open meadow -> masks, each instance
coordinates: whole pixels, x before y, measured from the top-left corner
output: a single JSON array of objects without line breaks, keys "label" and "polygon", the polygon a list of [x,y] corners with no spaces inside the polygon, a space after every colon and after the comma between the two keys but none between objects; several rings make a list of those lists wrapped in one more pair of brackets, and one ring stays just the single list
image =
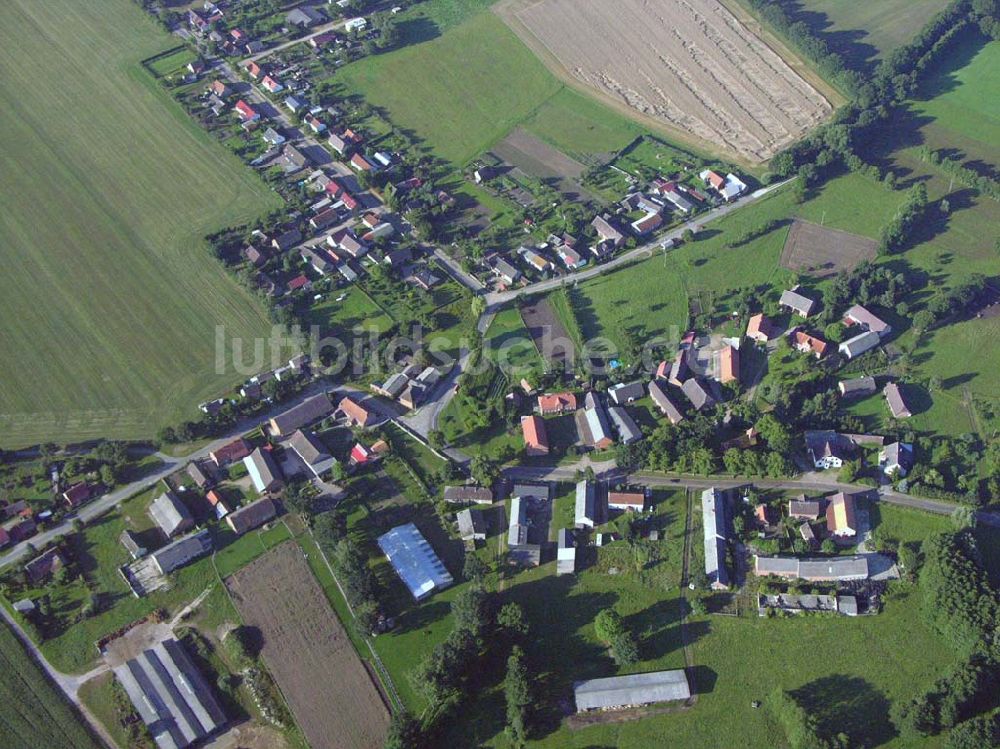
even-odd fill
[{"label": "open meadow", "polygon": [[5,334],[0,339],[0,357],[5,363],[0,398],[0,444],[6,447],[100,437],[151,438],[159,427],[195,413],[197,403],[233,384],[234,375],[215,372],[215,326],[225,326],[228,335],[250,338],[267,334],[269,325],[261,304],[234,281],[212,257],[203,236],[225,226],[247,222],[280,205],[256,176],[194,124],[140,65],[140,60],[171,46],[171,40],[130,0],[89,3],[12,1],[0,6],[0,66],[5,71],[0,86],[0,181],[5,210],[0,235],[5,270],[0,279]]},{"label": "open meadow", "polygon": [[854,0],[797,0],[783,4],[794,20],[802,22],[821,34],[833,50],[844,56],[850,66],[862,68],[907,42],[924,26],[931,17],[948,5],[947,0],[875,0],[867,3]]}]

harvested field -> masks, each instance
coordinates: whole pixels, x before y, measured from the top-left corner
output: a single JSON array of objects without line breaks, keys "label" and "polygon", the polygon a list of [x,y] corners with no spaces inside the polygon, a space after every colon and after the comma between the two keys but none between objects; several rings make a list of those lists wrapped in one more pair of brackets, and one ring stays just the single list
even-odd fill
[{"label": "harvested field", "polygon": [[874,259],[877,254],[877,242],[868,238],[847,232],[827,228],[807,221],[795,220],[790,229],[781,256],[780,265],[787,269],[808,274],[816,278],[830,277],[843,270],[850,270],[866,259]]},{"label": "harvested field", "polygon": [[548,368],[557,362],[563,362],[570,370],[575,360],[575,351],[573,340],[548,300],[544,298],[520,308],[520,313],[525,326],[541,357]]},{"label": "harvested field", "polygon": [[594,201],[594,197],[583,189],[579,181],[587,167],[522,128],[517,128],[492,148],[492,152],[502,160],[543,181],[554,186],[568,199],[573,200],[581,199]]},{"label": "harvested field", "polygon": [[226,579],[226,584],[245,624],[260,631],[261,655],[287,701],[299,727],[312,749],[375,749],[382,746],[389,721],[389,712],[378,690],[296,544],[288,541]]},{"label": "harvested field", "polygon": [[824,119],[833,110],[828,100],[772,49],[740,23],[728,9],[714,0],[511,0],[498,12],[541,57],[611,101],[628,106],[633,112],[692,137],[713,150],[720,147],[750,162],[763,162]]}]

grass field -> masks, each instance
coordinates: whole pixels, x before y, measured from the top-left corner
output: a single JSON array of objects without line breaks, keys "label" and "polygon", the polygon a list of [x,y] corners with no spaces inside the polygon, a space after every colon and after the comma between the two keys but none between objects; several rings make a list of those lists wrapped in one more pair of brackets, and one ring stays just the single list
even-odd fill
[{"label": "grass field", "polygon": [[16,0],[0,7],[0,63],[5,73],[0,84],[0,174],[6,215],[0,231],[6,270],[0,278],[5,324],[0,350],[5,365],[0,398],[0,443],[7,446],[98,437],[136,438],[153,436],[158,427],[194,413],[198,402],[232,384],[235,376],[214,373],[215,325],[224,325],[231,336],[255,337],[270,330],[261,306],[212,259],[203,237],[212,230],[252,219],[280,205],[261,182],[185,116],[139,62],[173,43],[134,3],[124,0],[82,4],[58,0],[44,3]]},{"label": "grass field", "polygon": [[32,659],[5,623],[0,628],[0,706],[0,741],[6,749],[32,749],[43,746],[49,749],[95,749],[100,745],[86,730],[63,698]]}]

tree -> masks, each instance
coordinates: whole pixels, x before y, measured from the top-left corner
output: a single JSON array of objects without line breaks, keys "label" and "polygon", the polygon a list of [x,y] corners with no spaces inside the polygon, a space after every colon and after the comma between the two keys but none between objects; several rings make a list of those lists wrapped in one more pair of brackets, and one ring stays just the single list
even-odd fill
[{"label": "tree", "polygon": [[508,602],[503,605],[500,610],[497,617],[497,626],[510,636],[517,637],[522,637],[528,635],[529,627],[522,608],[517,602]]},{"label": "tree", "polygon": [[499,466],[492,460],[481,453],[474,456],[470,465],[470,473],[480,486],[491,487],[500,476]]},{"label": "tree", "polygon": [[379,611],[377,603],[373,600],[367,600],[362,602],[353,608],[357,629],[363,636],[367,636],[374,632],[378,624]]},{"label": "tree", "polygon": [[427,437],[429,445],[433,448],[439,450],[444,447],[445,443],[444,433],[439,429],[431,429],[428,434]]},{"label": "tree", "polygon": [[522,745],[527,736],[528,708],[531,703],[531,693],[523,650],[515,644],[508,659],[506,676],[504,682],[506,705],[507,728],[515,744]]},{"label": "tree", "polygon": [[836,553],[837,548],[835,543],[833,539],[828,537],[829,538],[824,539],[821,545],[821,551],[826,554],[832,554]]},{"label": "tree", "polygon": [[610,646],[618,636],[624,632],[624,624],[622,618],[618,612],[613,609],[603,609],[597,616],[594,624],[595,628],[595,632],[600,640]]},{"label": "tree", "polygon": [[619,666],[629,666],[635,664],[639,659],[638,647],[633,636],[630,632],[622,631],[615,639],[612,644],[612,652],[614,659]]},{"label": "tree", "polygon": [[294,512],[302,514],[307,514],[311,513],[314,506],[316,498],[311,485],[302,481],[289,482],[286,487],[284,497],[286,507]]},{"label": "tree", "polygon": [[853,483],[856,479],[861,470],[860,460],[856,460],[845,461],[842,466],[838,474],[838,482],[847,484]]},{"label": "tree", "polygon": [[486,564],[474,553],[468,553],[466,555],[463,567],[463,577],[467,580],[471,581],[478,585],[482,584],[484,578],[488,571]]},{"label": "tree", "polygon": [[469,633],[477,642],[483,633],[486,625],[486,607],[487,595],[485,590],[479,585],[472,585],[459,593],[452,602],[452,610],[455,630],[463,630]]},{"label": "tree", "polygon": [[384,749],[420,749],[426,745],[419,721],[407,711],[403,710],[393,714],[384,745]]},{"label": "tree", "polygon": [[975,528],[977,521],[976,509],[968,505],[960,505],[953,510],[950,517],[953,525],[958,531],[966,528]]}]

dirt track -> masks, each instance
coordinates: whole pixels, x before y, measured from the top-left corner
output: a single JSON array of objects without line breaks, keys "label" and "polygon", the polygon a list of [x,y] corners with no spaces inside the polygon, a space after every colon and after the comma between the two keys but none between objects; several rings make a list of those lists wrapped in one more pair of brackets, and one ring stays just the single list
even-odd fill
[{"label": "dirt track", "polygon": [[742,159],[757,162],[766,160],[824,119],[833,110],[826,99],[716,0],[513,0],[497,11],[533,48],[541,47],[548,62],[553,58],[566,72],[607,98],[623,103],[637,113],[684,132],[705,143],[719,145]]}]

